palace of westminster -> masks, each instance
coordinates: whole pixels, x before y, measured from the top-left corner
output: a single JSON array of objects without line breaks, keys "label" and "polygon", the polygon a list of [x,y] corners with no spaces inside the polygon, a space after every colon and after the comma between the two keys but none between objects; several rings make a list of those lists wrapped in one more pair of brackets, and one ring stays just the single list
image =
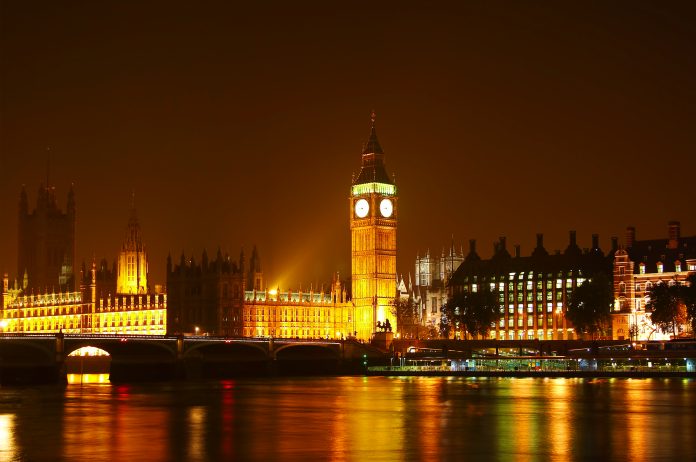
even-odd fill
[{"label": "palace of westminster", "polygon": [[[611,338],[628,339],[630,330],[636,340],[668,339],[651,324],[645,305],[651,286],[660,282],[681,283],[696,272],[696,236],[681,237],[679,222],[669,222],[668,238],[637,241],[634,227],[627,229],[624,245],[620,247],[615,237],[607,254],[599,248],[597,235],[592,236],[591,248],[581,249],[572,230],[566,250],[549,253],[543,246],[543,235],[537,234],[537,246],[529,256],[522,256],[518,245],[511,256],[503,236],[495,243],[492,258],[485,260],[477,256],[476,241],[470,240],[468,254],[453,246],[439,255],[416,256],[414,281],[396,276],[398,203],[397,187],[386,169],[383,151],[376,134],[373,114],[369,138],[362,151],[360,171],[351,184],[349,194],[352,272],[349,285],[334,276],[329,292],[282,291],[266,287],[259,253],[255,247],[248,258],[242,251],[237,260],[219,251],[211,258],[204,251],[199,262],[182,254],[177,263],[167,258],[166,285],[153,284],[148,279],[148,260],[134,204],[117,260],[110,267],[106,260],[75,268],[75,197],[72,187],[68,193],[65,213],[58,206],[54,187],[40,186],[35,209],[30,213],[26,190],[20,192],[19,208],[17,273],[11,281],[8,273],[3,274],[0,319],[0,333],[60,333],[152,335],[208,335],[238,337],[349,338],[370,341],[378,324],[389,323],[396,336],[400,333],[392,307],[395,299],[409,299],[415,304],[421,333],[438,331],[443,306],[453,291],[475,291],[486,285],[499,296],[500,318],[488,335],[493,339],[529,339],[550,340],[579,338],[565,314],[571,292],[599,270],[613,276],[614,299]],[[456,330],[451,335],[458,337],[464,334]]]}]

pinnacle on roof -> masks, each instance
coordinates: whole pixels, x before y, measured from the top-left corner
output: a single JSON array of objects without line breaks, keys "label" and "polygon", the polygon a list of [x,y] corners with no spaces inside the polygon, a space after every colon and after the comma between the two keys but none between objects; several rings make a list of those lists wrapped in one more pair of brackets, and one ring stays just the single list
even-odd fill
[{"label": "pinnacle on roof", "polygon": [[374,110],[371,113],[371,128],[370,135],[369,139],[367,143],[364,147],[362,153],[363,155],[368,154],[384,154],[382,149],[377,138],[375,127],[376,114]]},{"label": "pinnacle on roof", "polygon": [[357,178],[354,178],[353,184],[362,184],[375,182],[389,184],[394,184],[386,170],[384,163],[384,153],[377,139],[375,128],[375,114],[373,110],[371,117],[371,128],[370,137],[367,144],[363,146],[361,168]]}]

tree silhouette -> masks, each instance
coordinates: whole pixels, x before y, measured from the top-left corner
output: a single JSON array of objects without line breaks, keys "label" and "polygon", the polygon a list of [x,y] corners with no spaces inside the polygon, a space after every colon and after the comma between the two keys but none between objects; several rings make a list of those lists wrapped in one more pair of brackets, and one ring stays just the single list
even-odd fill
[{"label": "tree silhouette", "polygon": [[491,325],[498,321],[500,317],[497,295],[485,287],[480,290],[476,292],[463,291],[456,294],[442,307],[443,316],[441,320],[441,330],[444,336],[448,336],[452,329],[456,329],[460,326],[464,328],[466,332],[474,337],[478,335],[486,337],[491,329]]},{"label": "tree silhouette", "polygon": [[418,336],[419,319],[418,314],[418,307],[411,298],[403,299],[398,297],[392,300],[390,310],[391,314],[396,318],[397,324],[397,331],[405,338],[414,337]]},{"label": "tree silhouette", "polygon": [[682,286],[682,299],[685,305],[687,316],[691,323],[692,332],[692,336],[696,336],[696,272],[687,278],[687,283]]},{"label": "tree silhouette", "polygon": [[646,304],[646,309],[651,311],[650,316],[651,321],[663,332],[667,332],[672,331],[674,338],[678,336],[677,326],[686,322],[687,318],[686,306],[682,300],[685,290],[678,282],[672,285],[661,282],[652,287],[649,291],[649,300]]},{"label": "tree silhouette", "polygon": [[609,280],[604,273],[598,273],[586,280],[578,287],[573,291],[568,302],[566,317],[580,334],[588,333],[594,338],[596,334],[604,334],[605,331],[611,320],[610,311],[613,300],[612,288]]}]

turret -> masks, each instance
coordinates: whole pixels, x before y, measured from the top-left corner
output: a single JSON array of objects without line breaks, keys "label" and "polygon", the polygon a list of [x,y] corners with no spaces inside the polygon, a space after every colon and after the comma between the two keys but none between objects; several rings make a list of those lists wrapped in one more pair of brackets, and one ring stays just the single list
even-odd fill
[{"label": "turret", "polygon": [[119,254],[118,263],[117,288],[117,293],[128,293],[135,294],[147,292],[148,284],[147,286],[148,269],[147,258],[144,246],[142,242],[140,228],[135,207],[135,199],[133,194],[131,206],[131,211],[126,233],[126,237]]}]

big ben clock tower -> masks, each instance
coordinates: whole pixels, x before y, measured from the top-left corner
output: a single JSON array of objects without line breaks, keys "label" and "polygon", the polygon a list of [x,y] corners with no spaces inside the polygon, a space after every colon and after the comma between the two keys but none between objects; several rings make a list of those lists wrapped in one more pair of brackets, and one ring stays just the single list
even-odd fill
[{"label": "big ben clock tower", "polygon": [[384,163],[384,153],[377,139],[375,128],[375,115],[373,111],[371,118],[371,130],[369,139],[362,152],[362,159],[360,173],[353,181],[349,202],[350,211],[352,277],[352,299],[355,306],[354,323],[358,338],[369,339],[375,331],[377,322],[384,324],[387,320],[396,333],[396,319],[391,312],[391,305],[396,295],[396,237],[398,210],[396,186],[386,171]]}]

